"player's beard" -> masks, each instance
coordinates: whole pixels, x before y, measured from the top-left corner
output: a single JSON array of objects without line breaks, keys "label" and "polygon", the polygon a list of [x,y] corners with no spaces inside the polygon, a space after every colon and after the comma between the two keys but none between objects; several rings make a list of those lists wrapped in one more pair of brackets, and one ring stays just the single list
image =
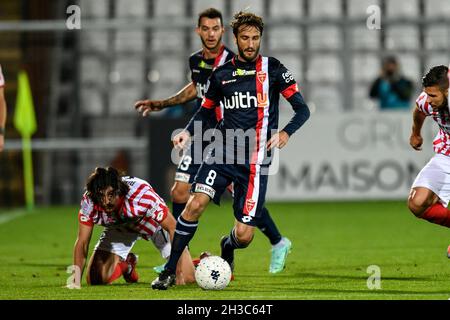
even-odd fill
[{"label": "player's beard", "polygon": [[220,37],[219,38],[214,46],[208,46],[206,41],[202,38],[204,37],[200,37],[202,44],[205,48],[211,51],[215,51],[214,50],[219,48],[221,44],[222,36]]},{"label": "player's beard", "polygon": [[444,110],[448,108],[448,98],[444,96],[444,99],[442,103],[439,107],[435,107],[431,104],[432,109],[435,111]]},{"label": "player's beard", "polygon": [[244,54],[246,50],[248,50],[249,49],[244,50],[240,47],[238,45],[238,49],[240,57],[242,57],[246,62],[250,62],[254,61],[257,56],[258,56],[260,47],[258,47],[253,51],[253,55],[249,57]]}]

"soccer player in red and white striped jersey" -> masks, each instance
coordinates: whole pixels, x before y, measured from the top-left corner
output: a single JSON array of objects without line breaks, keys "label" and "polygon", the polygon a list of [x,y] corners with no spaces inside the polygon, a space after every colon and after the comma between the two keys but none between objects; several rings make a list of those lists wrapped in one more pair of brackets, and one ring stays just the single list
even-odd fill
[{"label": "soccer player in red and white striped jersey", "polygon": [[4,90],[5,82],[1,67],[1,64],[0,67],[0,153],[3,149],[4,145],[4,139],[6,119],[7,113],[6,102],[4,96]]},{"label": "soccer player in red and white striped jersey", "polygon": [[[87,181],[85,194],[83,196],[79,213],[79,229],[74,251],[74,264],[79,270],[79,277],[74,279],[74,287],[80,287],[82,273],[88,253],[89,244],[94,225],[100,225],[105,227],[104,231],[101,236],[90,259],[87,274],[87,284],[107,284],[123,276],[128,283],[138,282],[138,276],[136,270],[137,256],[130,252],[137,239],[151,240],[166,260],[169,256],[171,245],[170,241],[173,237],[176,222],[162,198],[157,194],[148,182],[135,177],[121,176],[116,169],[109,167],[107,168],[96,168]],[[177,280],[180,275],[179,284],[194,282],[194,266],[188,250],[186,248],[181,262],[177,265]]]},{"label": "soccer player in red and white striped jersey", "polygon": [[448,106],[449,82],[448,74],[449,70],[445,65],[432,67],[422,79],[423,91],[416,101],[416,107],[413,114],[413,123],[412,132],[410,138],[410,145],[416,150],[422,150],[423,139],[421,135],[421,129],[426,117],[430,117],[439,125],[439,131],[433,143],[435,155],[420,172],[413,183],[410,195],[408,199],[408,206],[411,212],[416,216],[430,222],[450,228],[450,210],[447,208],[450,200],[450,114]]}]

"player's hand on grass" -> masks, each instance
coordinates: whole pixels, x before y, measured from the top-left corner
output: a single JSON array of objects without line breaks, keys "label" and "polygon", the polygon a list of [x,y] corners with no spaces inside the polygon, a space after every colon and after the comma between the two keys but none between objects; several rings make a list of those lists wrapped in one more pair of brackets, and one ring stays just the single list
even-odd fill
[{"label": "player's hand on grass", "polygon": [[190,140],[190,136],[191,137],[189,132],[184,130],[184,131],[181,132],[174,137],[173,140],[174,147],[180,149],[184,149],[188,144]]},{"label": "player's hand on grass", "polygon": [[270,140],[268,141],[267,145],[267,149],[270,150],[275,147],[277,147],[280,149],[284,147],[287,143],[289,139],[289,135],[284,131],[280,131],[272,136]]},{"label": "player's hand on grass", "polygon": [[145,117],[146,116],[151,112],[158,111],[162,110],[164,108],[161,100],[140,100],[135,103],[135,109]]},{"label": "player's hand on grass", "polygon": [[413,133],[410,137],[410,144],[414,149],[419,151],[422,150],[423,139],[422,136],[414,134]]}]

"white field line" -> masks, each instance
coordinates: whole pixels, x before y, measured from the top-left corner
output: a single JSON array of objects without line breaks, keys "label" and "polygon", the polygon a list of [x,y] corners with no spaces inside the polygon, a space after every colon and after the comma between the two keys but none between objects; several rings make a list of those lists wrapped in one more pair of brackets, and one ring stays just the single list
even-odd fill
[{"label": "white field line", "polygon": [[28,214],[28,211],[24,209],[19,209],[4,213],[0,213],[0,224],[3,224],[20,217],[24,216],[24,215]]}]

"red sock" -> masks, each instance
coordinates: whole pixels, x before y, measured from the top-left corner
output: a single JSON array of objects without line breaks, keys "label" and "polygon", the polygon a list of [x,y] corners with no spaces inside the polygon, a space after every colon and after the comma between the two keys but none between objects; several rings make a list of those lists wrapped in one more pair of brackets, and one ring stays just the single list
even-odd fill
[{"label": "red sock", "polygon": [[427,209],[421,217],[422,218],[431,222],[437,224],[448,227],[450,228],[450,211],[446,208],[440,203],[436,203]]},{"label": "red sock", "polygon": [[128,268],[128,263],[124,261],[122,261],[117,264],[113,272],[108,281],[108,283],[111,283],[120,277]]}]

